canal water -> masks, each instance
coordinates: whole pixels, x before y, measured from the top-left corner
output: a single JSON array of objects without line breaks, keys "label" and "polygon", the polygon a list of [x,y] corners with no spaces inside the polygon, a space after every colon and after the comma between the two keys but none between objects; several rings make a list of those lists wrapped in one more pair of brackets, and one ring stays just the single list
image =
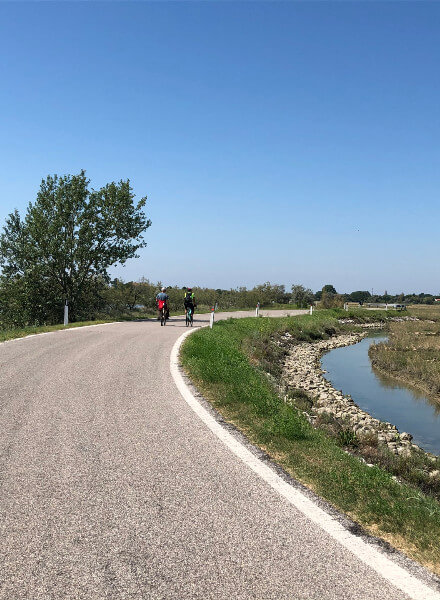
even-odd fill
[{"label": "canal water", "polygon": [[358,406],[377,419],[394,424],[402,432],[408,432],[412,434],[414,443],[426,450],[440,456],[440,404],[431,401],[423,395],[414,390],[387,377],[374,373],[368,354],[369,345],[386,340],[386,334],[380,334],[376,333],[365,338],[360,342],[354,345],[335,349],[324,355],[321,360],[322,368],[327,372],[323,375],[336,389],[341,390],[345,394],[350,394]]}]

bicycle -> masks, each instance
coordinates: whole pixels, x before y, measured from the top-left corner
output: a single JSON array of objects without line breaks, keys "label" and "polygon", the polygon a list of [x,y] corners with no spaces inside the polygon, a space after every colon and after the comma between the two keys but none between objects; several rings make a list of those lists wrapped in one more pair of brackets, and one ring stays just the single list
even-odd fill
[{"label": "bicycle", "polygon": [[161,323],[161,327],[166,325],[167,315],[167,306],[165,302],[159,301],[158,306],[158,315]]},{"label": "bicycle", "polygon": [[186,313],[186,326],[188,327],[189,325],[193,326],[193,309],[190,307],[188,307]]}]

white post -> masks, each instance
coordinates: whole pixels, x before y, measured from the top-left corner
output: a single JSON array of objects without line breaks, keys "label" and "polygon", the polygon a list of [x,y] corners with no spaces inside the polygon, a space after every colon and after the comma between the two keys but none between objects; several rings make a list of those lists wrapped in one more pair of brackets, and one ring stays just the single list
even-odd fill
[{"label": "white post", "polygon": [[310,308],[310,315],[314,314],[313,313],[313,305],[311,305]]},{"label": "white post", "polygon": [[64,326],[67,326],[69,321],[68,320],[68,305],[67,300],[64,307]]},{"label": "white post", "polygon": [[254,316],[258,317],[259,316],[259,312],[260,304],[258,301],[256,308],[256,315]]},{"label": "white post", "polygon": [[214,311],[212,311],[210,317],[210,328],[212,329],[214,321]]}]

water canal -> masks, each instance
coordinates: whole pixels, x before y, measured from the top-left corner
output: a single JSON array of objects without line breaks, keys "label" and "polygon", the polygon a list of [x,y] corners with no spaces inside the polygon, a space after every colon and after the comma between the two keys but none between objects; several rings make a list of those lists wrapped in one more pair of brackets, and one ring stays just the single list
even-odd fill
[{"label": "water canal", "polygon": [[321,360],[322,368],[327,372],[323,375],[337,389],[341,390],[345,394],[350,394],[358,406],[377,419],[394,424],[402,432],[412,433],[414,442],[427,451],[440,455],[440,406],[416,391],[385,376],[375,373],[372,368],[368,353],[369,345],[385,340],[387,335],[376,333],[365,338],[357,344],[335,349],[324,355]]}]

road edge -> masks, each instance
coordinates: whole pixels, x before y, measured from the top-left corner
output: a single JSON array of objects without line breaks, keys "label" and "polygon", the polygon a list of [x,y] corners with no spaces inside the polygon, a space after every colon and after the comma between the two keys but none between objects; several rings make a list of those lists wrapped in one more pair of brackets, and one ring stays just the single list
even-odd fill
[{"label": "road edge", "polygon": [[80,326],[73,327],[69,327],[57,329],[51,331],[41,332],[34,333],[23,336],[1,341],[0,345],[16,342],[30,338],[40,336],[55,334],[62,332],[77,331],[82,330],[93,327],[99,327],[117,324],[123,323],[126,321],[111,321],[113,322],[102,323]]}]

